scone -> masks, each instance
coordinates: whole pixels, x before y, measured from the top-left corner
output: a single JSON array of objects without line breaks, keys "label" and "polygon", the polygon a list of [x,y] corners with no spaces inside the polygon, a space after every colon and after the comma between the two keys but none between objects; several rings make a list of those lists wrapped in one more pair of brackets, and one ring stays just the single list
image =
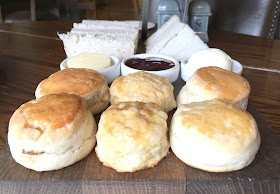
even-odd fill
[{"label": "scone", "polygon": [[185,163],[190,166],[212,172],[222,172],[238,170],[243,168],[250,164],[254,159],[257,152],[260,146],[260,135],[254,118],[247,112],[238,108],[231,104],[223,100],[215,99],[211,101],[195,102],[185,105],[180,106],[174,114],[171,122],[170,135],[170,140],[171,148],[175,155]]},{"label": "scone", "polygon": [[97,128],[95,121],[84,100],[80,97],[73,94],[52,94],[38,99],[27,102],[19,107],[12,116],[9,123],[8,138],[8,142],[12,156],[16,162],[27,168],[37,171],[47,171],[60,169],[70,165],[86,157],[94,148],[96,141],[95,135]]},{"label": "scone", "polygon": [[222,69],[218,67],[210,66],[212,67],[205,67],[198,69],[186,83],[186,84],[181,90],[177,98],[178,107],[182,104],[187,104],[193,102],[197,102],[214,99],[216,98],[220,99],[224,99],[229,102],[244,110],[247,110],[248,99],[250,92],[250,86],[247,80],[241,76],[233,72]]},{"label": "scone", "polygon": [[118,77],[120,78],[115,79],[110,88],[111,102],[113,104],[120,102],[134,101],[145,102],[153,102],[157,104],[166,112],[170,111],[176,107],[176,103],[173,92],[173,85],[165,78],[161,77],[157,75],[142,71],[124,76]]},{"label": "scone", "polygon": [[88,69],[80,68],[68,68],[57,72],[51,75],[46,79],[40,82],[36,89],[35,93],[36,99],[49,94],[62,93],[66,93],[75,94],[81,96],[86,102],[92,114],[96,114],[102,111],[107,108],[110,100],[109,90],[106,79],[102,75],[96,71]]},{"label": "scone", "polygon": [[112,168],[119,172],[133,172],[138,170],[155,166],[161,159],[167,155],[170,146],[167,137],[167,114],[159,108],[157,104],[153,103],[131,102],[122,102],[109,106],[102,114],[98,126],[98,131],[96,135],[97,140],[96,153],[99,159],[104,165]]}]

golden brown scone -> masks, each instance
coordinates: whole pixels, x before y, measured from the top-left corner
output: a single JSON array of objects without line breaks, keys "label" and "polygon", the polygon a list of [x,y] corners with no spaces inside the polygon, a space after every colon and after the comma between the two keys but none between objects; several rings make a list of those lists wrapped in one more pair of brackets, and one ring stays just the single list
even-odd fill
[{"label": "golden brown scone", "polygon": [[159,108],[157,104],[153,103],[131,102],[121,102],[111,106],[102,113],[98,126],[98,131],[96,135],[97,140],[96,153],[99,159],[104,165],[112,168],[119,172],[133,172],[138,170],[155,166],[161,159],[167,155],[170,146],[167,137],[167,114]]},{"label": "golden brown scone", "polygon": [[90,111],[94,114],[101,112],[107,108],[110,100],[109,90],[106,79],[102,75],[96,71],[88,69],[80,68],[68,68],[57,72],[51,75],[46,79],[40,82],[35,92],[36,99],[49,94],[62,93],[66,93],[75,94],[81,96],[86,102],[89,107]]},{"label": "golden brown scone", "polygon": [[220,99],[224,99],[229,102],[235,105],[244,110],[246,110],[248,102],[248,98],[250,93],[250,86],[247,80],[241,76],[233,72],[226,70],[222,69],[218,67],[210,66],[212,67],[205,67],[198,69],[188,81],[187,81],[185,86],[181,90],[177,98],[178,107],[182,104],[187,104],[193,102],[197,102],[214,99],[216,98]]},{"label": "golden brown scone", "polygon": [[176,107],[176,103],[173,92],[173,85],[165,78],[161,77],[157,75],[142,71],[131,74],[129,74],[126,76],[122,76],[116,79],[112,84],[110,88],[111,99],[111,103],[114,104],[120,102],[132,101],[147,102],[153,102],[157,104],[166,112],[170,111]]},{"label": "golden brown scone", "polygon": [[238,108],[231,104],[223,100],[217,99],[209,100],[210,101],[196,102],[179,106],[179,107],[173,116],[170,129],[170,142],[172,150],[176,156],[188,165],[207,171],[214,172],[222,172],[238,170],[243,168],[250,164],[254,159],[257,152],[260,146],[260,137],[257,125],[253,117],[247,112]]},{"label": "golden brown scone", "polygon": [[8,140],[11,153],[15,161],[27,168],[37,171],[47,171],[60,169],[70,165],[86,157],[92,150],[96,142],[95,136],[97,128],[95,121],[84,100],[79,96],[72,94],[52,94],[27,102],[19,107],[12,116],[9,123]]}]

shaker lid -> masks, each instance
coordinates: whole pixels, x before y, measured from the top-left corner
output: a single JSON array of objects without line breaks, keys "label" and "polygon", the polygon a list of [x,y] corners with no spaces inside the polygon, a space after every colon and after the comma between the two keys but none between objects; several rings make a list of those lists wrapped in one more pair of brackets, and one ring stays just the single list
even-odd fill
[{"label": "shaker lid", "polygon": [[211,15],[209,3],[208,5],[207,1],[203,0],[195,0],[191,2],[189,6],[189,10],[191,14],[196,15],[209,15],[207,16]]},{"label": "shaker lid", "polygon": [[159,5],[157,11],[157,13],[163,12],[167,12],[176,13],[180,12],[179,7],[179,5],[177,1],[175,0],[162,0]]}]

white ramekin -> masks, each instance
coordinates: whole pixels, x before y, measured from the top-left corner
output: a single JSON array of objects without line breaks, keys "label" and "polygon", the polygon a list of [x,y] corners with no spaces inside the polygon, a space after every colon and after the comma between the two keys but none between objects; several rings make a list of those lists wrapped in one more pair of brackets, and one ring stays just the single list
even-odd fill
[{"label": "white ramekin", "polygon": [[144,71],[145,70],[141,70],[135,69],[130,67],[125,64],[128,59],[135,58],[142,58],[155,57],[164,59],[172,61],[175,65],[175,66],[169,69],[156,71],[146,71],[147,72],[155,74],[166,78],[172,83],[177,80],[179,74],[180,66],[179,62],[173,58],[164,55],[154,54],[137,54],[126,58],[122,60],[121,65],[121,72],[122,76],[124,76],[128,74],[133,73],[140,71]]}]

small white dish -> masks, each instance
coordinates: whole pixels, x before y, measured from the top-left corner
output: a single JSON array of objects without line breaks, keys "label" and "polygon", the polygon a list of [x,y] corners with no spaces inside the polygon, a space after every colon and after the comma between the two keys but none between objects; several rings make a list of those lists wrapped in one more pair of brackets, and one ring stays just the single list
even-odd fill
[{"label": "small white dish", "polygon": [[[196,70],[190,70],[187,65],[184,65],[187,63],[187,59],[186,59],[181,62],[181,76],[184,81],[186,81],[192,76],[195,71]],[[234,72],[240,75],[241,75],[243,70],[243,66],[237,61],[232,59],[232,72]]]},{"label": "small white dish", "polygon": [[[133,73],[140,71],[144,71],[158,75],[166,78],[172,83],[177,80],[179,74],[180,66],[178,61],[173,58],[164,55],[152,54],[137,54],[126,58],[122,60],[121,65],[121,72],[122,76],[124,76],[128,74]],[[125,64],[128,59],[135,58],[146,58],[148,57],[152,57],[165,59],[171,61],[175,64],[175,66],[169,69],[156,71],[142,70],[135,69],[130,67]]]},{"label": "small white dish", "polygon": [[[113,65],[105,69],[99,70],[96,71],[100,73],[106,78],[108,84],[111,84],[116,78],[120,76],[120,62],[118,58],[114,56],[105,55],[108,56],[113,61]],[[61,62],[60,67],[61,70],[68,68],[67,63],[68,60],[73,57],[69,57],[67,58]]]}]

